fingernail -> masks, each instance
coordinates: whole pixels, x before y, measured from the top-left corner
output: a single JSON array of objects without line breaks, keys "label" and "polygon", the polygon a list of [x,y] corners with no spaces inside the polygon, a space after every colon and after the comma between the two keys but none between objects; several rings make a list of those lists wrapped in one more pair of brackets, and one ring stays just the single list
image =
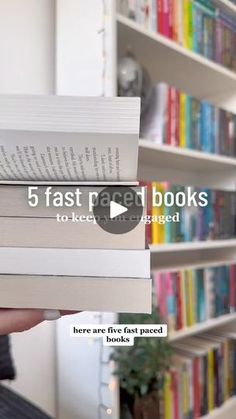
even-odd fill
[{"label": "fingernail", "polygon": [[60,311],[58,310],[45,310],[43,314],[44,320],[51,321],[58,320],[61,316]]}]

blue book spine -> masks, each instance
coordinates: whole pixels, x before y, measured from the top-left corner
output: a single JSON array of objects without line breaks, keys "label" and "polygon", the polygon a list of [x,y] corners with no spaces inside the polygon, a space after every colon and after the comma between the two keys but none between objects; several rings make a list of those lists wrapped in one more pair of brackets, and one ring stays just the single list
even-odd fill
[{"label": "blue book spine", "polygon": [[193,51],[197,52],[198,53],[202,53],[203,45],[203,40],[202,21],[202,11],[197,7],[195,3],[194,2],[192,6],[193,24]]},{"label": "blue book spine", "polygon": [[201,147],[202,151],[207,152],[211,152],[211,109],[210,105],[206,102],[203,101],[201,104]]}]

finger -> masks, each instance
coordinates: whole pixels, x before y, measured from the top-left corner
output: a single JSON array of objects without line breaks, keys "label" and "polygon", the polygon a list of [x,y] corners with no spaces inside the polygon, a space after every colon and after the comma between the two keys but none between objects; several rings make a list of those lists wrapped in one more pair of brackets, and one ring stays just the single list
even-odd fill
[{"label": "finger", "polygon": [[33,327],[40,323],[44,320],[44,316],[43,311],[39,310],[4,310],[4,309],[0,311],[0,335],[3,335],[28,330]]},{"label": "finger", "polygon": [[0,309],[0,335],[3,335],[12,333],[25,331],[30,329],[40,323],[46,320],[58,320],[61,316],[74,314],[78,313],[74,311],[69,311],[49,310],[41,310],[19,309]]}]

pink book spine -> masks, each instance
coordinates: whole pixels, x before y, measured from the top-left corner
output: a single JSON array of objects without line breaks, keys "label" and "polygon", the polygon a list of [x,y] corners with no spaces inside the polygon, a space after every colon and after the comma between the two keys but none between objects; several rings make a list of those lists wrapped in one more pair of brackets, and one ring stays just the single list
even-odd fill
[{"label": "pink book spine", "polygon": [[170,28],[170,5],[169,0],[163,0],[163,35],[169,38],[171,37]]},{"label": "pink book spine", "polygon": [[160,316],[165,320],[167,319],[167,315],[166,298],[166,287],[164,275],[160,273],[157,273],[155,276],[155,283],[157,299],[157,308],[158,306]]}]

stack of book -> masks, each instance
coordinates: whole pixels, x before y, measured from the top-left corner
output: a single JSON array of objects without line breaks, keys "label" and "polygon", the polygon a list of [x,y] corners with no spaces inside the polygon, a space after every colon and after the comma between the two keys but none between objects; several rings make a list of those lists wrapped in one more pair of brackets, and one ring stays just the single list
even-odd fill
[{"label": "stack of book", "polygon": [[205,101],[201,101],[197,99],[180,92],[176,88],[171,87],[164,83],[160,83],[154,87],[149,107],[141,120],[141,134],[142,138],[151,140],[160,145],[162,144],[195,150],[210,153],[232,157],[236,157],[236,116],[232,113],[214,106]]},{"label": "stack of book", "polygon": [[167,322],[169,332],[180,330],[211,319],[231,313],[235,313],[236,309],[236,264],[231,265],[211,266],[204,268],[192,268],[169,272],[154,272],[153,275],[155,290],[155,298],[159,313],[163,319]]},{"label": "stack of book", "polygon": [[208,0],[118,0],[118,8],[119,12],[132,19],[149,30],[160,34],[170,39],[188,49],[195,52],[236,72],[235,38],[236,36],[236,25],[234,16],[217,7],[214,1]]},{"label": "stack of book", "polygon": [[[147,227],[147,238],[148,242],[155,245],[157,244],[199,241],[210,240],[231,239],[236,237],[236,192],[226,191],[212,190],[205,188],[199,188],[187,186],[172,185],[167,182],[141,182],[147,185],[148,190],[147,211],[153,221]],[[153,191],[159,193],[163,198],[156,201],[154,207],[153,202]],[[169,205],[170,201],[170,193],[174,197],[173,204]],[[195,196],[195,199],[188,202],[188,197]],[[181,203],[178,198],[181,194]],[[183,205],[182,199],[186,199]]]},{"label": "stack of book", "polygon": [[145,245],[145,225],[140,222],[134,229],[122,234],[114,234],[100,227],[95,218],[92,210],[95,197],[108,185],[119,188],[128,185],[135,190],[140,190],[136,181],[137,166],[140,100],[132,98],[87,98],[65,97],[23,96],[0,96],[0,279],[0,307],[29,308],[40,308],[123,312],[150,312],[151,304],[150,254]]}]

